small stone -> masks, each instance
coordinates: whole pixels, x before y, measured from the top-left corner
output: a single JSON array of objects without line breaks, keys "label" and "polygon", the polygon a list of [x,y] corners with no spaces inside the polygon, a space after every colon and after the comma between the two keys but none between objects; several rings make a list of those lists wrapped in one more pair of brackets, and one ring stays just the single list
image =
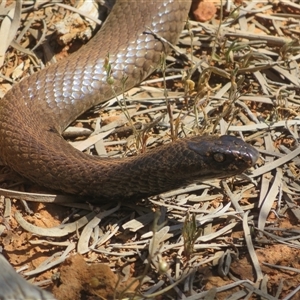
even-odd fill
[{"label": "small stone", "polygon": [[215,5],[214,4],[214,3],[206,1],[202,1],[200,2],[194,2],[193,5],[193,14],[196,20],[197,21],[204,22],[208,21],[212,19],[216,13],[217,10]]}]

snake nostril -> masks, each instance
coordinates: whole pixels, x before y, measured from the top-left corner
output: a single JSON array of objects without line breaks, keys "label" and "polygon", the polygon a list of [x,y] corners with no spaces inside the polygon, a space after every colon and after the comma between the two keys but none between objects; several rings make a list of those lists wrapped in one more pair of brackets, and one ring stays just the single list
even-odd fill
[{"label": "snake nostril", "polygon": [[222,162],[225,161],[225,155],[221,153],[215,153],[213,156],[214,160],[218,162]]}]

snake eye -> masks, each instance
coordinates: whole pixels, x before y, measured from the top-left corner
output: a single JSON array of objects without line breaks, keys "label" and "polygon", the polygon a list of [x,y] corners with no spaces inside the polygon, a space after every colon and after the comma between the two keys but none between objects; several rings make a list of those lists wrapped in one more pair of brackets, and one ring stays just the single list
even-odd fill
[{"label": "snake eye", "polygon": [[225,155],[221,153],[215,153],[213,156],[214,160],[221,163],[222,162],[225,160]]}]

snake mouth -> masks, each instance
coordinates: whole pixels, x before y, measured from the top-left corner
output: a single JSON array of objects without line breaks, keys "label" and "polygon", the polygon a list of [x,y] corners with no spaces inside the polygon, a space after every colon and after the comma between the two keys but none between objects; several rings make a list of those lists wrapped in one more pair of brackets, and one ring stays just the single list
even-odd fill
[{"label": "snake mouth", "polygon": [[258,150],[251,146],[247,144],[247,150],[249,157],[250,160],[249,167],[253,167],[255,165],[259,158],[259,154]]},{"label": "snake mouth", "polygon": [[231,154],[237,159],[235,159],[237,163],[240,161],[246,163],[248,166],[248,168],[253,167],[256,163],[259,157],[259,152],[252,146],[246,143],[242,140],[233,136],[227,135],[225,135],[220,137],[216,144],[223,151],[229,155]]}]

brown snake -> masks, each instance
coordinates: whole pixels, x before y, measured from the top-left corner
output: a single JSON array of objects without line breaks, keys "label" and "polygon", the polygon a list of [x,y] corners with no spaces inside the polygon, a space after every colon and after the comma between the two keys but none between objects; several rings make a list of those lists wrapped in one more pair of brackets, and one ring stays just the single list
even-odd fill
[{"label": "brown snake", "polygon": [[[61,138],[61,133],[78,115],[95,105],[113,97],[112,89],[106,82],[106,74],[104,70],[105,57],[109,54],[116,93],[120,93],[123,89],[120,80],[127,75],[126,89],[135,86],[148,76],[159,64],[162,52],[168,51],[168,46],[163,44],[153,33],[175,44],[186,20],[191,1],[184,0],[130,1],[119,0],[115,5],[103,27],[89,43],[74,54],[62,61],[26,78],[12,88],[0,102],[0,159],[21,175],[43,186],[68,193],[118,199],[144,197],[176,188],[194,181],[217,177],[224,177],[241,173],[256,162],[258,155],[256,150],[242,141],[232,136],[212,137],[204,136],[182,139],[135,157],[120,159],[109,159],[93,157],[76,150]],[[0,299],[52,299],[51,295],[30,286],[13,272],[0,255],[3,272],[0,278]]]},{"label": "brown snake", "polygon": [[191,0],[126,1],[121,0],[116,3],[103,27],[88,44],[66,59],[26,78],[12,88],[0,102],[0,158],[17,173],[40,185],[67,193],[117,199],[144,197],[176,188],[194,181],[217,177],[224,177],[241,173],[256,162],[258,153],[255,149],[235,137],[225,136],[219,138],[200,136],[187,139],[182,139],[135,157],[129,157],[121,159],[106,159],[84,154],[70,146],[61,136],[61,132],[78,116],[91,107],[114,96],[112,89],[107,83],[107,75],[104,69],[105,58],[109,55],[116,94],[124,89],[120,81],[127,75],[126,90],[138,84],[157,68],[160,62],[162,52],[168,51],[168,46],[156,37],[159,36],[175,44],[187,18]]}]

